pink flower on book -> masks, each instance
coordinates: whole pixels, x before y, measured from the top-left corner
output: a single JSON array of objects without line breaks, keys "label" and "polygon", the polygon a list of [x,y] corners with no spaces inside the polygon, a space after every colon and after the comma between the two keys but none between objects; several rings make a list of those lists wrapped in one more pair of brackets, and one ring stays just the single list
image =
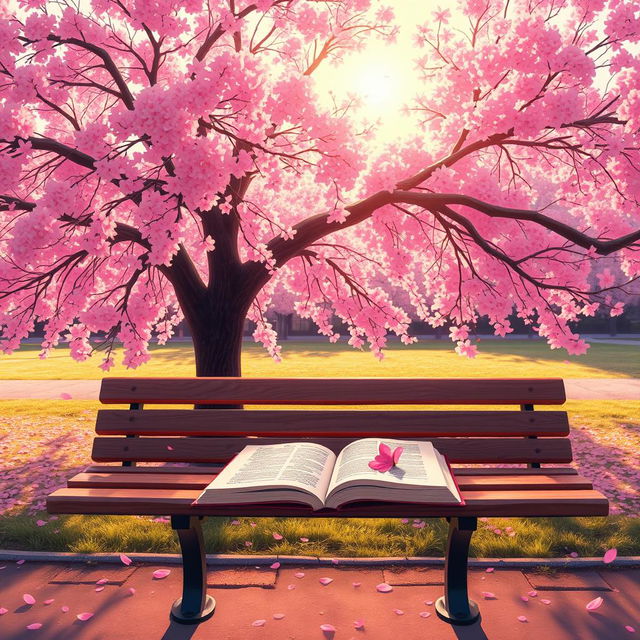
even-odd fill
[{"label": "pink flower on book", "polygon": [[373,460],[369,462],[369,467],[380,472],[384,472],[388,471],[397,464],[403,451],[403,447],[398,447],[392,452],[390,447],[384,443],[380,443],[379,448],[379,453]]}]

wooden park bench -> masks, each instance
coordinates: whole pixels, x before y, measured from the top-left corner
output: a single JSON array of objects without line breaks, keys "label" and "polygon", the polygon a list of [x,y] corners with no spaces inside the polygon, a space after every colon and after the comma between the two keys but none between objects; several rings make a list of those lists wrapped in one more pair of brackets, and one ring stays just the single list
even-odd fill
[{"label": "wooden park bench", "polygon": [[[203,621],[212,615],[216,603],[206,592],[206,565],[201,526],[202,516],[254,517],[267,516],[302,517],[444,517],[449,521],[444,594],[436,603],[439,617],[453,624],[470,624],[479,617],[478,605],[467,597],[468,548],[478,517],[605,516],[608,512],[608,500],[572,468],[558,466],[572,461],[568,419],[565,411],[534,411],[534,405],[560,405],[566,400],[562,379],[289,379],[213,378],[106,378],[102,383],[100,398],[104,404],[130,404],[129,409],[99,410],[91,459],[99,463],[120,462],[122,466],[92,465],[46,499],[49,513],[148,515],[168,515],[178,535],[183,557],[183,593],[172,607],[171,618],[188,624]],[[337,452],[353,440],[368,436],[430,440],[452,463],[466,506],[419,505],[362,501],[337,511],[326,509],[314,512],[307,507],[286,505],[192,506],[194,500],[222,467],[246,445],[308,440],[323,444]],[[308,410],[244,410],[241,405],[519,405],[519,410],[480,411],[458,410]],[[222,405],[227,408],[143,410],[144,404]],[[191,467],[135,466],[148,462],[202,463]],[[496,468],[490,464],[520,464],[519,468]],[[461,468],[456,465],[471,463],[486,465],[478,468]]]}]

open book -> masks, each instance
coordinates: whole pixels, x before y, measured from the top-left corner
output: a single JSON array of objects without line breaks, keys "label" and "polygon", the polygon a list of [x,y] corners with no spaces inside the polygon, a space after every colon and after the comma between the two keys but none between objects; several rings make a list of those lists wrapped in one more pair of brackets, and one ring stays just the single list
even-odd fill
[{"label": "open book", "polygon": [[[337,457],[329,448],[313,443],[293,443],[246,446],[205,489],[194,504],[227,504],[300,503],[308,505],[314,510],[325,508],[337,508],[347,503],[364,500],[415,503],[464,504],[445,458],[427,441],[410,441],[369,438],[355,441],[346,446]],[[370,469],[368,463],[377,455],[380,441],[392,447],[402,446],[404,451],[397,465],[383,473]]]}]

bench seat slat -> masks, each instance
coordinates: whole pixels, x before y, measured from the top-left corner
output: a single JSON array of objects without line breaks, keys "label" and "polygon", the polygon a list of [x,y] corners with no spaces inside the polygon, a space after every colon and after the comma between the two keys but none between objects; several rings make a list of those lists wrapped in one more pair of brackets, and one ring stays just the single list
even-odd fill
[{"label": "bench seat slat", "polygon": [[[307,441],[320,443],[338,453],[354,439],[348,438],[262,438],[167,438],[161,437],[145,438],[95,437],[93,445],[92,459],[97,462],[120,461],[177,462],[204,462],[225,463],[249,444],[259,445],[295,441]],[[415,438],[415,440],[430,440],[439,451],[447,456],[452,463],[567,463],[572,461],[571,444],[568,438],[521,439],[491,438]]]},{"label": "bench seat slat", "polygon": [[102,403],[111,404],[145,403],[150,404],[300,404],[308,405],[321,404],[339,405],[346,404],[362,405],[374,404],[563,404],[566,398],[562,378],[530,379],[481,379],[351,378],[345,379],[297,378],[104,378],[99,396]]},{"label": "bench seat slat", "polygon": [[186,410],[174,409],[134,411],[110,409],[98,411],[96,431],[99,435],[192,436],[276,436],[284,434],[294,437],[310,436],[341,436],[368,437],[374,435],[401,438],[472,435],[476,437],[515,436],[565,436],[569,434],[569,425],[566,412],[556,411],[359,411],[339,410],[330,411],[310,410]]},{"label": "bench seat slat", "polygon": [[234,517],[251,516],[326,517],[330,516],[353,517],[425,517],[466,516],[523,517],[608,515],[608,500],[595,490],[548,490],[502,491],[478,490],[461,492],[467,505],[461,507],[438,505],[415,505],[384,503],[360,503],[337,511],[322,510],[315,513],[306,507],[291,505],[278,506],[273,504],[265,505],[218,506],[210,505],[191,507],[192,502],[199,494],[198,490],[165,489],[161,490],[123,489],[68,488],[57,490],[47,498],[47,508],[50,513],[72,513],[126,515],[214,515]]},{"label": "bench seat slat", "polygon": [[[187,473],[177,474],[149,473],[91,473],[83,472],[69,479],[68,487],[122,488],[181,489],[203,489],[214,479],[214,475],[191,474]],[[551,489],[555,490],[566,489],[592,489],[591,481],[577,475],[536,475],[512,473],[508,475],[489,476],[485,475],[468,475],[456,476],[460,490],[498,490]]]},{"label": "bench seat slat", "polygon": [[196,466],[189,466],[188,469],[184,466],[137,466],[126,467],[110,464],[112,465],[91,465],[84,469],[84,473],[150,473],[148,472],[167,474],[182,474],[187,472],[191,475],[196,474],[207,475],[212,476],[218,473],[224,468],[224,464]]},{"label": "bench seat slat", "polygon": [[[457,477],[464,475],[508,475],[516,472],[520,475],[578,475],[577,469],[570,467],[517,468],[495,468],[477,467],[473,468],[459,467],[454,467],[454,472]],[[184,466],[147,466],[125,467],[114,464],[107,464],[103,465],[90,465],[83,472],[88,473],[147,473],[151,471],[164,474],[175,474],[185,473],[186,469]],[[193,466],[188,467],[188,474],[215,475],[221,471],[224,465]]]}]

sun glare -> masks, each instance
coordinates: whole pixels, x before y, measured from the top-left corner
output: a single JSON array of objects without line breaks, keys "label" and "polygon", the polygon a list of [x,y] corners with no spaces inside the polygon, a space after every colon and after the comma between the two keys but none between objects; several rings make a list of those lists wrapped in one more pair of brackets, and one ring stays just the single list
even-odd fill
[{"label": "sun glare", "polygon": [[355,69],[353,80],[353,89],[362,99],[366,109],[373,111],[383,111],[395,105],[400,100],[398,79],[391,64],[387,62],[366,60],[359,69]]}]

